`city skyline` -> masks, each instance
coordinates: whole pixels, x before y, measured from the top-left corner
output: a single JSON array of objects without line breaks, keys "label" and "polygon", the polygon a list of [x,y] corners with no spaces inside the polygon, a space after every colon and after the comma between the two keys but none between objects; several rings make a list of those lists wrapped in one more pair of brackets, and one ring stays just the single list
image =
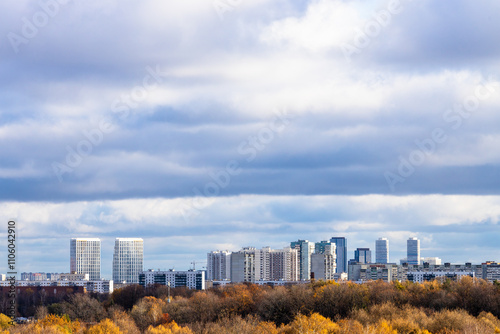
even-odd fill
[{"label": "city skyline", "polygon": [[[131,241],[141,242],[141,248],[143,256],[142,262],[143,264],[142,270],[146,271],[151,269],[167,271],[171,269],[178,270],[189,270],[193,269],[193,262],[184,262],[181,267],[177,268],[173,267],[161,267],[154,263],[145,266],[144,264],[148,257],[144,254],[144,238],[132,238],[113,238],[114,242],[113,253],[110,269],[101,263],[106,261],[106,257],[101,254],[100,257],[101,268],[100,266],[101,278],[106,279],[113,279],[114,258],[117,242],[122,241],[122,246]],[[198,265],[197,270],[208,270],[209,266],[206,256],[207,252],[217,254],[228,252],[236,252],[242,249],[263,249],[271,246],[270,245],[255,247],[256,243],[249,245],[248,243],[239,248],[229,249],[218,249],[206,250],[204,259],[200,258],[194,261]],[[328,245],[333,242],[327,241],[317,241],[299,240],[299,242],[282,242],[279,244],[288,244],[283,249],[289,248],[290,244],[304,242],[308,243],[312,254],[319,254],[325,252],[325,244]],[[101,238],[70,238],[70,267],[73,267],[73,243],[91,242],[98,243],[99,253],[102,246],[107,243],[101,243]],[[460,260],[452,261],[444,260],[434,254],[427,254],[427,256],[420,256],[421,261],[428,259],[432,261],[437,258],[442,263],[448,262],[451,263],[464,263],[469,262],[478,264],[493,260],[485,258],[477,261]],[[64,270],[50,270],[50,268],[45,268],[37,270],[33,269],[22,270],[18,272],[68,273],[72,271]],[[371,257],[371,252],[375,253],[375,248],[367,247],[357,247],[352,250],[353,257],[353,261],[356,257],[356,252],[363,252],[363,257],[365,252]],[[407,257],[402,257],[388,263],[398,263],[403,260],[407,260]],[[406,242],[406,249],[404,252],[407,256],[408,248],[408,242],[416,237],[410,237]],[[331,240],[336,239],[347,239],[344,237],[332,237]],[[388,238],[379,238],[374,240],[376,246],[376,242]],[[330,246],[326,246],[326,252],[330,252]],[[385,263],[374,261],[373,257],[371,263]],[[228,267],[227,278],[231,275]],[[271,248],[282,251],[282,250],[272,246]],[[396,253],[403,253],[402,251],[396,251]],[[300,273],[300,267],[296,270]],[[334,247],[336,253],[335,243],[333,243]],[[200,263],[205,265],[200,267]],[[208,272],[206,277],[210,277]],[[352,249],[347,248],[348,252]],[[60,267],[60,263],[57,267]]]},{"label": "city skyline", "polygon": [[[105,274],[101,274],[101,278],[114,280],[114,276],[106,273],[113,272],[117,243],[122,245],[122,247],[131,242],[141,242],[141,247],[139,248],[135,247],[137,252],[139,249],[143,255],[142,264],[147,258],[144,254],[144,240],[141,238],[114,238],[114,244],[111,271],[104,265],[99,268],[100,272],[104,272]],[[312,254],[319,254],[325,252],[330,252],[330,244],[333,243],[335,251],[334,253],[337,253],[335,243],[328,241],[319,241],[297,240],[299,241],[284,243],[289,245],[305,243],[309,244],[309,248]],[[100,238],[70,238],[70,267],[73,267],[73,251],[77,241],[81,244],[83,242],[91,242],[98,243],[99,253],[101,252],[102,243]],[[354,260],[356,257],[356,252],[362,252],[367,254],[371,257],[371,253],[376,249],[368,247],[358,247],[352,250]],[[214,249],[206,252],[213,253],[219,256],[223,253],[229,252],[229,254],[239,251],[235,249]],[[42,270],[34,270],[30,269],[26,270],[22,270],[23,272],[70,273],[71,271],[66,271],[50,270],[46,268]],[[160,268],[154,264],[148,265],[150,266],[143,265],[142,270],[146,271],[150,269],[157,270],[165,270],[175,269],[175,266],[167,268],[167,267]],[[200,264],[207,264],[200,268],[200,266],[196,269],[209,270],[209,262],[205,255],[205,260],[198,259],[194,262]],[[193,269],[193,262],[185,263],[177,270],[188,270]],[[239,248],[239,250],[248,248],[255,249],[270,247],[269,245],[259,247],[255,247],[254,244],[250,246],[248,244]],[[346,237],[333,237],[329,240],[337,239],[347,241]],[[411,237],[406,240],[406,255],[408,251],[408,242],[415,237]],[[106,259],[100,254],[99,263],[106,262]],[[440,258],[435,256],[419,256],[423,260],[426,258]],[[482,263],[486,261],[491,261],[491,259],[484,259],[471,263]],[[469,261],[458,260],[450,263],[459,263],[472,262]],[[375,240],[375,245],[377,241],[383,240],[390,241],[386,238],[379,238]],[[229,266],[227,268],[226,278],[230,276]],[[407,259],[402,257],[397,261],[389,262],[392,263],[399,263],[400,260]],[[385,263],[374,261],[372,259],[371,263]],[[300,268],[298,268],[299,276],[300,278]],[[209,273],[207,273],[207,277],[211,277]],[[291,248],[286,246],[282,249]],[[444,263],[449,261],[440,261]],[[349,258],[348,254],[345,255]],[[350,250],[348,247],[348,253]],[[95,275],[93,278],[96,279]],[[76,263],[74,265],[76,268]]]}]

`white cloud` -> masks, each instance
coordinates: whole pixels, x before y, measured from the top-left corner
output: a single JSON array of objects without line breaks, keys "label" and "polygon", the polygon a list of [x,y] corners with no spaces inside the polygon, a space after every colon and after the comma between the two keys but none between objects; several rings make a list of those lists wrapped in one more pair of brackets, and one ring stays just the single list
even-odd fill
[{"label": "white cloud", "polygon": [[[500,196],[449,196],[439,195],[398,197],[394,196],[366,195],[362,196],[244,196],[217,198],[197,216],[192,217],[190,221],[184,221],[178,210],[191,199],[168,199],[164,198],[62,203],[56,204],[38,202],[30,203],[5,202],[0,205],[0,209],[6,217],[15,218],[20,229],[20,239],[26,238],[29,244],[38,244],[43,250],[45,238],[56,238],[63,241],[76,236],[100,237],[110,242],[117,236],[142,236],[150,252],[145,255],[150,266],[156,267],[151,258],[163,258],[178,267],[185,267],[187,258],[203,259],[206,252],[216,249],[236,250],[244,246],[268,247],[279,248],[298,238],[305,238],[314,241],[326,240],[335,235],[346,235],[349,240],[349,249],[359,247],[373,247],[374,240],[381,236],[389,237],[393,254],[404,253],[405,239],[414,235],[422,239],[422,246],[438,256],[443,244],[435,244],[444,233],[464,233],[476,239],[492,232],[480,230],[484,223],[496,225],[500,222]],[[455,250],[456,256],[451,260],[456,262],[471,256],[464,251],[462,245],[449,240],[446,245],[448,251]],[[26,268],[26,270],[56,270],[47,267],[51,260],[48,256],[47,263],[39,262],[38,269]],[[102,259],[111,257],[112,247],[108,245]],[[481,252],[476,250],[473,256],[478,261],[485,260]],[[59,252],[68,252],[66,241],[62,242]],[[174,261],[169,253],[174,251],[182,260]],[[474,226],[479,226],[474,231],[469,230]],[[461,232],[460,225],[467,230]],[[110,268],[102,268],[109,272]]]}]

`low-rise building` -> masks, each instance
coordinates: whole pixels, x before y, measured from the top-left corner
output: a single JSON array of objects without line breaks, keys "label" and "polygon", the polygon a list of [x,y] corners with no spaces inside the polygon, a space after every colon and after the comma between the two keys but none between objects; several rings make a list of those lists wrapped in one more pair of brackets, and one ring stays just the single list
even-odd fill
[{"label": "low-rise building", "polygon": [[382,280],[388,282],[394,281],[398,280],[398,266],[395,264],[375,264],[353,263],[351,262],[348,266],[348,279],[351,281],[359,281]]},{"label": "low-rise building", "polygon": [[[96,281],[82,280],[54,280],[36,281],[20,280],[16,282],[16,287],[82,287],[86,292],[105,293],[113,293],[113,280],[100,280]],[[0,286],[8,287],[10,283],[9,281],[0,281]]]},{"label": "low-rise building", "polygon": [[156,284],[173,287],[171,288],[180,287],[186,287],[190,289],[205,290],[205,271],[187,270],[189,271],[177,271],[173,270],[163,271],[157,271],[150,269],[148,271],[144,271],[139,274],[139,284],[144,287],[153,286]]},{"label": "low-rise building", "polygon": [[[469,276],[481,278],[483,275],[483,269],[482,265],[474,265],[470,263],[460,264],[453,264],[447,263],[440,265],[432,265],[428,263],[425,263],[421,265],[414,265],[404,264],[398,267],[398,280],[402,282],[414,279],[416,273],[425,273],[429,275],[425,277],[430,277],[433,275],[437,277],[443,277],[448,274],[452,280],[455,277]],[[419,274],[416,276],[421,277],[421,275]],[[409,279],[408,275],[411,275]]]},{"label": "low-rise building", "polygon": [[428,263],[430,265],[440,265],[442,264],[442,260],[438,257],[428,257],[424,258],[421,258],[421,262],[420,264]]},{"label": "low-rise building", "polygon": [[57,280],[66,281],[64,280],[71,281],[78,281],[85,280],[89,281],[89,274],[68,273],[60,273],[62,274],[58,274],[58,279],[55,280]]},{"label": "low-rise building", "polygon": [[455,281],[457,281],[466,276],[475,277],[475,273],[471,271],[470,272],[466,271],[451,271],[447,272],[443,271],[436,271],[432,272],[422,271],[416,272],[407,272],[407,280],[413,282],[417,283],[421,283],[427,281],[431,281],[436,279],[441,280],[445,280],[449,279]]},{"label": "low-rise building", "polygon": [[496,262],[491,261],[487,261],[481,265],[482,269],[482,278],[491,282],[495,281],[496,280],[500,281],[500,264]]}]

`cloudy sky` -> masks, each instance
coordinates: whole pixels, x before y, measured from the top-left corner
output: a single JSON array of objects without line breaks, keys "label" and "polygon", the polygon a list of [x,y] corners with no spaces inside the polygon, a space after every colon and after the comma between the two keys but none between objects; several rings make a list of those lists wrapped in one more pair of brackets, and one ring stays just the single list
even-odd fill
[{"label": "cloudy sky", "polygon": [[[145,268],[189,269],[191,261],[206,262],[206,251],[218,249],[237,250],[243,246],[280,248],[299,238],[320,241],[336,236],[348,237],[349,258],[356,247],[373,247],[376,237],[389,237],[392,262],[405,256],[406,239],[412,235],[421,238],[422,256],[437,256],[449,262],[500,260],[499,238],[500,190],[500,2],[493,0],[474,2],[462,0],[425,1],[247,0],[120,1],[116,0],[20,0],[0,2],[0,213],[5,225],[13,217],[18,223],[19,271],[68,272],[70,237],[98,237],[102,239],[102,274],[110,279],[113,246],[115,237],[142,237],[145,241]],[[2,232],[3,253],[6,260],[6,232]],[[0,262],[0,272],[7,272],[5,259]]]}]

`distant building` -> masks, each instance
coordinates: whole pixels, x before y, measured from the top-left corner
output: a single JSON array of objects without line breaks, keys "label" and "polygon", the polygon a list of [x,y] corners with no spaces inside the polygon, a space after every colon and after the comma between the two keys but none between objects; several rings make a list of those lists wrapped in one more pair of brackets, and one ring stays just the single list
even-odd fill
[{"label": "distant building", "polygon": [[335,281],[347,281],[348,279],[348,273],[346,272],[342,272],[344,273],[335,273],[334,276]]},{"label": "distant building", "polygon": [[334,280],[336,272],[336,247],[335,243],[330,242],[326,241],[322,241],[315,244],[315,253],[311,255],[311,279],[322,280]]},{"label": "distant building", "polygon": [[425,258],[422,258],[420,264],[428,263],[430,265],[440,265],[442,264],[442,260],[440,258],[436,257],[429,257]]},{"label": "distant building", "polygon": [[491,282],[496,281],[500,281],[500,264],[496,262],[490,261],[488,261],[482,264],[482,278]]},{"label": "distant building", "polygon": [[336,264],[336,260],[335,253],[330,252],[328,253],[319,254],[315,253],[311,255],[311,279],[313,278],[317,280],[335,280]]},{"label": "distant building", "polygon": [[207,280],[212,281],[226,280],[230,280],[231,272],[231,252],[227,251],[213,251],[208,253],[207,254]]},{"label": "distant building", "polygon": [[425,263],[421,265],[415,265],[405,264],[398,267],[398,279],[402,282],[409,280],[414,281],[427,280],[432,278],[432,274],[435,278],[444,277],[449,274],[449,278],[453,279],[464,276],[469,276],[481,278],[483,275],[483,265],[474,265],[470,263],[460,264],[454,264],[446,263],[439,265],[432,265],[428,263]]},{"label": "distant building", "polygon": [[413,237],[407,240],[407,263],[413,265],[419,265],[420,263],[420,240],[414,237]]},{"label": "distant building", "polygon": [[348,270],[348,279],[351,281],[363,281],[378,280],[382,280],[386,282],[397,281],[398,279],[398,266],[395,264],[374,264],[354,263],[350,263]]},{"label": "distant building", "polygon": [[[59,273],[54,273],[34,272],[36,273],[30,272],[23,272],[22,274],[21,272],[20,280],[37,281],[50,280],[54,281],[56,280],[60,280],[60,275],[64,275]],[[88,278],[88,273],[87,275],[87,280]],[[82,273],[83,277],[85,276]]]},{"label": "distant building", "polygon": [[364,264],[371,263],[371,252],[369,248],[357,248],[355,251],[355,262]]},{"label": "distant building", "polygon": [[231,253],[231,282],[253,282],[257,281],[261,279],[261,268],[260,259],[261,261],[260,251],[253,247],[246,247],[239,251]]},{"label": "distant building", "polygon": [[74,272],[82,274],[88,273],[90,280],[101,280],[101,241],[97,238],[72,238],[70,241],[70,272]]},{"label": "distant building", "polygon": [[62,273],[57,275],[57,278],[50,279],[53,281],[84,281],[82,280],[89,281],[90,279],[89,274],[66,273],[65,273]]},{"label": "distant building", "polygon": [[45,273],[40,273],[24,272],[22,273],[21,274],[21,280],[38,281],[47,280],[48,278],[47,274]]},{"label": "distant building", "polygon": [[156,284],[165,286],[169,286],[173,288],[178,287],[186,287],[190,289],[205,290],[205,272],[192,270],[186,271],[176,271],[172,270],[166,271],[155,271],[150,269],[150,270],[141,272],[139,275],[139,284],[145,287],[152,286]]},{"label": "distant building", "polygon": [[142,238],[116,238],[115,242],[113,258],[113,280],[118,283],[139,283],[139,274],[143,271],[144,245]]},{"label": "distant building", "polygon": [[[16,287],[41,287],[46,288],[47,291],[51,291],[52,288],[59,287],[80,287],[84,290],[81,292],[102,293],[113,293],[113,280],[98,280],[94,281],[90,280],[47,280],[43,281],[39,280],[33,281],[25,280],[21,280],[16,282]],[[0,286],[8,287],[9,281],[0,282]]]},{"label": "distant building", "polygon": [[376,263],[380,263],[382,264],[389,263],[389,240],[386,238],[379,238],[376,242],[375,249],[376,253],[375,260]]},{"label": "distant building", "polygon": [[270,249],[269,253],[263,252],[262,251],[262,255],[270,257],[268,261],[261,261],[261,264],[263,267],[266,262],[270,268],[263,271],[270,274],[267,276],[261,275],[261,280],[278,281],[299,281],[299,262],[298,251],[289,247],[284,247],[286,248],[276,250]]},{"label": "distant building", "polygon": [[318,254],[331,253],[333,249],[334,254],[335,252],[336,254],[336,244],[330,241],[322,241],[320,242],[316,242],[315,245],[315,250],[314,252]]},{"label": "distant building", "polygon": [[315,247],[314,243],[307,240],[297,240],[299,241],[292,242],[290,247],[297,250],[298,254],[299,262],[299,276],[300,280],[309,280],[311,276],[311,255],[313,254]]},{"label": "distant building", "polygon": [[329,240],[336,245],[336,262],[337,260],[336,269],[337,273],[347,272],[348,271],[347,250],[347,241],[345,237],[333,237]]},{"label": "distant building", "polygon": [[278,286],[291,286],[295,285],[306,284],[310,282],[308,281],[302,281],[298,280],[294,281],[287,281],[283,280],[271,281],[262,280],[260,281],[255,282],[256,285],[263,286],[273,286],[271,287]]},{"label": "distant building", "polygon": [[[64,295],[88,292],[84,286],[78,286],[74,285],[70,286],[48,286],[35,285],[33,286],[16,286],[16,291],[18,295],[22,292],[38,293],[43,292],[47,297],[59,295],[59,296]],[[6,286],[0,282],[0,295],[7,295],[10,291],[10,286]]]},{"label": "distant building", "polygon": [[[87,281],[86,286],[87,292],[106,293],[112,293],[113,291],[113,280],[90,280],[92,281]],[[82,281],[80,282],[84,282],[86,281]]]},{"label": "distant building", "polygon": [[407,280],[412,282],[421,283],[427,281],[431,281],[436,279],[441,280],[449,279],[455,281],[457,281],[466,276],[475,277],[475,273],[472,271],[426,271],[424,272],[420,271],[415,272],[407,272]]}]

